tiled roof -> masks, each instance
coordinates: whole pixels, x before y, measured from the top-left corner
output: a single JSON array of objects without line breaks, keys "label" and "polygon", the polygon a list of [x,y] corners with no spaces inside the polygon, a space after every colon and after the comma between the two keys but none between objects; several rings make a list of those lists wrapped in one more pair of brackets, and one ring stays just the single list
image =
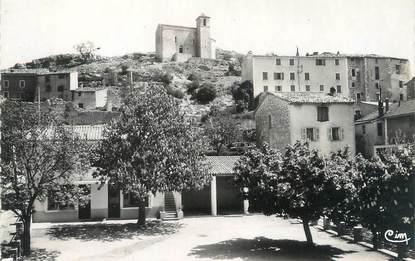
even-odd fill
[{"label": "tiled roof", "polygon": [[98,88],[90,87],[82,87],[84,88],[80,88],[73,90],[76,92],[92,92],[96,91],[108,89],[105,87],[96,87]]},{"label": "tiled roof", "polygon": [[66,126],[67,130],[71,131],[76,134],[81,138],[87,140],[99,140],[103,139],[103,131],[106,125],[101,124],[103,125],[76,125]]},{"label": "tiled roof", "polygon": [[210,166],[209,173],[214,175],[233,174],[234,172],[233,167],[234,169],[235,164],[240,157],[238,156],[206,156],[207,162]]},{"label": "tiled roof", "polygon": [[303,55],[299,56],[293,55],[253,55],[253,57],[270,57],[275,58],[279,57],[284,58],[299,58],[297,57],[304,58],[371,58],[386,59],[390,59],[409,60],[405,58],[392,57],[374,54],[345,54],[339,53],[339,54],[327,52],[323,52],[323,53],[314,54],[312,53],[308,55]]},{"label": "tiled roof", "polygon": [[391,109],[383,116],[387,118],[392,117],[396,117],[405,115],[410,114],[415,114],[415,100],[408,100],[410,101],[402,102],[401,101],[400,105],[395,103]]},{"label": "tiled roof", "polygon": [[320,103],[330,104],[343,103],[350,104],[354,103],[354,100],[346,97],[340,96],[333,96],[322,93],[299,92],[285,92],[281,93],[268,93],[274,96],[287,101],[292,104],[322,104]]}]

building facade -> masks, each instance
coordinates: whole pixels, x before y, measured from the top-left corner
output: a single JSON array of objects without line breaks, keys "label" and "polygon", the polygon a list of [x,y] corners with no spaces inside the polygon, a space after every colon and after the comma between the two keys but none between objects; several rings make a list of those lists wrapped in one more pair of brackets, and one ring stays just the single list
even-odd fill
[{"label": "building facade", "polygon": [[355,105],[355,112],[360,110],[358,102],[363,101],[372,101],[376,102],[381,99],[389,98],[391,102],[404,101],[408,99],[407,88],[404,83],[410,80],[410,65],[408,60],[404,59],[374,55],[352,55],[325,53],[319,54],[314,52],[314,54],[303,56],[264,56],[248,54],[242,65],[242,81],[250,80],[254,87],[254,97],[265,91],[276,93],[279,92],[314,92],[329,93],[332,89],[336,94],[354,99],[357,103]]},{"label": "building facade", "polygon": [[215,59],[214,42],[210,35],[210,18],[202,13],[196,20],[196,27],[190,27],[171,25],[159,24],[156,30],[155,38],[156,46],[156,59],[163,62],[168,61],[173,61],[184,62],[193,57],[197,57]]},{"label": "building facade", "polygon": [[76,72],[63,71],[55,72],[51,72],[44,70],[12,70],[14,71],[2,72],[2,85],[1,94],[7,98],[20,99],[20,100],[33,102],[39,99],[38,93],[40,93],[40,100],[43,101],[54,98],[60,98],[67,101],[71,101],[71,91],[78,88],[78,73]]},{"label": "building facade", "polygon": [[260,144],[267,143],[272,147],[284,151],[286,145],[293,144],[297,141],[309,141],[311,147],[318,149],[325,155],[348,146],[353,155],[355,151],[355,142],[353,108],[353,100],[340,96],[332,96],[316,93],[266,93],[265,96],[255,112],[257,140]]},{"label": "building facade", "polygon": [[77,89],[72,92],[72,100],[74,104],[75,105],[79,108],[81,108],[87,110],[104,109],[108,109],[108,88],[91,88],[85,87],[87,88],[81,88]]},{"label": "building facade", "polygon": [[410,100],[415,99],[415,77],[413,78],[405,84],[405,85],[407,89],[407,100]]}]

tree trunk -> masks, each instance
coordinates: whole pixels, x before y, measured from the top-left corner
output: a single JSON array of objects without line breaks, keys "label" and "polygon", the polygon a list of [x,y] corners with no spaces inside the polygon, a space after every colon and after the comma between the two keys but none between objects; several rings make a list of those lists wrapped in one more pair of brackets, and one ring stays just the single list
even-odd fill
[{"label": "tree trunk", "polygon": [[24,219],[23,222],[23,234],[22,241],[23,255],[25,256],[29,256],[31,253],[31,215],[30,215]]},{"label": "tree trunk", "polygon": [[312,246],[314,245],[311,232],[309,227],[308,220],[304,219],[302,219],[302,222],[306,238],[307,242],[308,245]]},{"label": "tree trunk", "polygon": [[142,227],[145,226],[146,222],[145,210],[146,206],[144,198],[139,200],[138,213],[138,220],[137,222],[138,226]]},{"label": "tree trunk", "polygon": [[378,250],[380,247],[380,239],[378,234],[377,231],[373,230],[371,231],[372,233],[372,242],[374,250]]}]

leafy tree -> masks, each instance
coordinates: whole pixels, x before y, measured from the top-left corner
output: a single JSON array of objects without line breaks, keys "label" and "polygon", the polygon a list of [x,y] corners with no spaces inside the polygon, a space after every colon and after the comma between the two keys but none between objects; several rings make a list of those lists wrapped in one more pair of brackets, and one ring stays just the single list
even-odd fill
[{"label": "leafy tree", "polygon": [[224,147],[229,144],[238,140],[239,134],[235,121],[223,115],[216,115],[216,116],[208,118],[205,130],[205,134],[208,139],[210,144],[216,151],[216,155],[220,155]]},{"label": "leafy tree", "polygon": [[344,198],[330,200],[326,200],[329,191],[333,191],[333,185],[336,190],[334,182],[341,180],[338,190],[349,185],[338,171],[338,177],[334,178],[330,177],[330,173],[326,169],[326,161],[319,153],[319,151],[310,148],[308,143],[303,143],[298,141],[293,145],[288,145],[283,155],[278,151],[270,149],[266,146],[262,148],[250,151],[241,158],[235,167],[236,175],[236,182],[242,186],[246,186],[250,188],[249,198],[253,203],[254,208],[268,215],[275,214],[285,214],[293,218],[297,218],[301,219],[308,244],[313,245],[312,235],[309,226],[309,221],[318,219],[321,216],[331,207]]},{"label": "leafy tree", "polygon": [[90,41],[86,41],[88,42],[81,43],[74,46],[74,49],[80,54],[84,64],[85,63],[91,62],[93,61],[95,56],[94,52],[100,49],[99,47],[96,47],[94,43]]},{"label": "leafy tree", "polygon": [[193,97],[194,97],[197,92],[197,91],[200,86],[199,82],[195,80],[186,85],[187,89],[187,93]]},{"label": "leafy tree", "polygon": [[104,135],[104,137],[97,150],[97,156],[94,162],[98,169],[96,175],[103,181],[108,181],[110,185],[121,190],[125,193],[129,192],[133,194],[139,199],[138,218],[138,225],[145,225],[145,199],[149,193],[172,191],[181,191],[188,189],[201,187],[209,181],[210,177],[207,172],[207,167],[204,161],[204,146],[201,137],[193,131],[191,125],[185,120],[184,115],[180,112],[179,101],[166,93],[164,87],[156,85],[143,91],[136,89],[131,89],[129,94],[120,110],[120,117],[111,123]]},{"label": "leafy tree", "polygon": [[201,104],[206,104],[212,101],[216,98],[216,90],[214,85],[213,84],[205,83],[198,90],[196,96],[197,101]]},{"label": "leafy tree", "polygon": [[51,113],[37,113],[34,107],[21,102],[7,100],[1,104],[1,118],[2,122],[1,129],[1,170],[0,175],[3,201],[4,207],[14,212],[23,221],[23,255],[29,255],[31,251],[31,239],[30,228],[35,200],[44,200],[53,189],[56,195],[55,200],[73,204],[84,200],[81,195],[85,195],[81,188],[72,185],[74,180],[83,173],[88,164],[89,155],[84,142],[74,135],[63,126],[58,118]]},{"label": "leafy tree", "polygon": [[244,81],[243,83],[239,84],[233,84],[232,89],[232,95],[235,101],[236,105],[236,111],[238,112],[242,112],[246,110],[251,110],[255,109],[254,106],[253,87],[251,82],[249,81]]}]

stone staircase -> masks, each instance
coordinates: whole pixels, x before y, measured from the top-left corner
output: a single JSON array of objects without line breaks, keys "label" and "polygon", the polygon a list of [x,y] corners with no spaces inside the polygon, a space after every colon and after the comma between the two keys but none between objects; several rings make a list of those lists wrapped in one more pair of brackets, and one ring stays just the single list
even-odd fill
[{"label": "stone staircase", "polygon": [[177,220],[179,219],[176,207],[176,205],[174,197],[173,192],[165,192],[164,195],[164,213],[162,213],[161,218],[163,220]]}]

